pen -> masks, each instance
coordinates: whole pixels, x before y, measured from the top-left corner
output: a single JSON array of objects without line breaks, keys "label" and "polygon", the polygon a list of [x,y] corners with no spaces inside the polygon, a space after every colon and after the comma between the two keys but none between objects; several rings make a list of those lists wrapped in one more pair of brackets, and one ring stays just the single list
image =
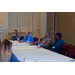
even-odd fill
[{"label": "pen", "polygon": [[24,60],[25,62],[25,58],[24,56]]}]

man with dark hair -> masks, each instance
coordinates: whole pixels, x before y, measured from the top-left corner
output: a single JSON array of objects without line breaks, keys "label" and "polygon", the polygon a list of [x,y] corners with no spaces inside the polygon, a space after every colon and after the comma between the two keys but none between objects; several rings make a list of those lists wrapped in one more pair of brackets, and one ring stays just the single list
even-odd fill
[{"label": "man with dark hair", "polygon": [[11,36],[10,40],[14,40],[12,41],[19,40],[20,39],[20,35],[18,34],[18,30],[14,30],[14,34]]},{"label": "man with dark hair", "polygon": [[65,42],[60,38],[62,37],[60,33],[56,33],[54,42],[52,44],[50,47],[51,51],[54,51],[59,53],[60,51],[61,45]]}]

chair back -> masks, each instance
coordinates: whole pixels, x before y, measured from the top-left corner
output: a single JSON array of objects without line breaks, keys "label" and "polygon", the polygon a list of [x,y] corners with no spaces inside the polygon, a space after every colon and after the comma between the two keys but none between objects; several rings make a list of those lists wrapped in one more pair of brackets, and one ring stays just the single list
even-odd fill
[{"label": "chair back", "polygon": [[67,56],[73,58],[75,58],[75,49],[74,48],[70,48],[67,52]]},{"label": "chair back", "polygon": [[42,38],[39,40],[42,41],[44,39]]},{"label": "chair back", "polygon": [[24,39],[24,37],[22,36],[20,36],[20,40]]},{"label": "chair back", "polygon": [[68,44],[66,56],[68,53],[69,49],[74,48],[75,48],[75,46],[71,44],[69,46]]},{"label": "chair back", "polygon": [[36,37],[33,38],[35,43],[35,41],[38,41],[38,38]]},{"label": "chair back", "polygon": [[61,45],[60,55],[61,54],[65,55],[67,48],[68,45],[64,43]]}]

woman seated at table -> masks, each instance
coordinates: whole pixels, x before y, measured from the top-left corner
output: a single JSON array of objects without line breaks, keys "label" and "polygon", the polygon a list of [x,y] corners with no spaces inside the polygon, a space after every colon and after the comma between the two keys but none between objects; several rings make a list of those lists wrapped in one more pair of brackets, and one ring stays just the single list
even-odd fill
[{"label": "woman seated at table", "polygon": [[55,39],[51,46],[50,47],[51,51],[54,51],[59,53],[60,51],[61,46],[64,42],[61,38],[61,34],[60,33],[56,33]]},{"label": "woman seated at table", "polygon": [[7,40],[3,40],[0,44],[0,62],[20,62],[17,57],[16,57],[14,53],[12,53],[12,48],[11,50],[12,46],[12,42],[11,42]]}]

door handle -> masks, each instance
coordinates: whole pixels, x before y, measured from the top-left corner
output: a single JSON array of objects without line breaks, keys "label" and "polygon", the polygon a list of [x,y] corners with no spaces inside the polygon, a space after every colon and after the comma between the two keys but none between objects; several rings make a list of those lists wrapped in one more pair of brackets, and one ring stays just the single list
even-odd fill
[{"label": "door handle", "polygon": [[53,32],[52,30],[51,32]]}]

